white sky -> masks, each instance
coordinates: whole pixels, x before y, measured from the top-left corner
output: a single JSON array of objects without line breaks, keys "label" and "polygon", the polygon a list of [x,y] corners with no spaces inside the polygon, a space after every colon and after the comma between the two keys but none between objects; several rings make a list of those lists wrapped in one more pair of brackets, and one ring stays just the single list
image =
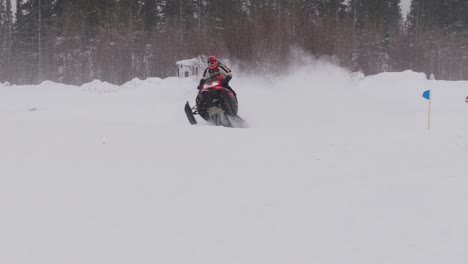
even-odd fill
[{"label": "white sky", "polygon": [[11,0],[12,4],[13,14],[17,13],[16,12],[16,0]]},{"label": "white sky", "polygon": [[405,17],[408,12],[409,12],[410,8],[411,0],[401,0],[402,13],[404,17]]}]

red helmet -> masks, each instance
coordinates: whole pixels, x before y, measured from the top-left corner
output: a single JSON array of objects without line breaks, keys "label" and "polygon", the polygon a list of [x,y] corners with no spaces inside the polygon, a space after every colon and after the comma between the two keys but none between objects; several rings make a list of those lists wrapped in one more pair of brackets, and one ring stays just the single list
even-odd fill
[{"label": "red helmet", "polygon": [[214,69],[218,67],[218,59],[214,56],[209,56],[208,59],[208,66],[210,69]]}]

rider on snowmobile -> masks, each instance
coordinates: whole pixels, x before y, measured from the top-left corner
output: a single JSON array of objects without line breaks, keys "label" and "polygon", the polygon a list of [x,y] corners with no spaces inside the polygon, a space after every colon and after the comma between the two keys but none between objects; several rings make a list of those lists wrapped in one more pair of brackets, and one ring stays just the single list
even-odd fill
[{"label": "rider on snowmobile", "polygon": [[196,88],[200,90],[203,86],[204,82],[209,78],[216,76],[222,76],[221,83],[225,88],[233,92],[236,97],[236,94],[234,90],[229,86],[229,82],[232,78],[232,73],[230,69],[225,65],[219,62],[217,58],[214,56],[209,56],[207,62],[208,62],[208,66],[205,70],[201,79],[200,82],[199,86]]},{"label": "rider on snowmobile", "polygon": [[208,68],[206,68],[200,81],[198,88],[199,91],[196,98],[196,104],[192,109],[188,101],[186,104],[184,110],[191,125],[198,124],[194,116],[195,115],[199,115],[205,120],[217,126],[234,127],[244,127],[245,123],[243,119],[238,116],[238,101],[235,93],[229,85],[229,82],[232,78],[232,72],[228,67],[218,61],[216,57],[212,56],[208,56]]}]

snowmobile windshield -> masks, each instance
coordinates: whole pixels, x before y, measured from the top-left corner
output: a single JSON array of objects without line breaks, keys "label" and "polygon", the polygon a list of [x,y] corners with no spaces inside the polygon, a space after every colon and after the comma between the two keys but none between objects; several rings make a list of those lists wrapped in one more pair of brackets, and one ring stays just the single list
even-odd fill
[{"label": "snowmobile windshield", "polygon": [[211,76],[213,77],[209,77],[209,78],[205,80],[205,83],[211,83],[209,82],[219,81],[217,77],[218,76]]},{"label": "snowmobile windshield", "polygon": [[204,83],[203,88],[206,88],[204,89],[215,87],[220,85],[220,82],[216,76],[212,77],[211,77],[207,79]]}]

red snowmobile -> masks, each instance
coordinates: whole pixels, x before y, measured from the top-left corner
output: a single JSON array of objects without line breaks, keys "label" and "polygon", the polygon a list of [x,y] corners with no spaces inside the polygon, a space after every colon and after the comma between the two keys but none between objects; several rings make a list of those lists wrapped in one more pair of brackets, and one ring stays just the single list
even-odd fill
[{"label": "red snowmobile", "polygon": [[196,98],[196,104],[192,109],[190,106],[188,100],[185,106],[185,112],[190,123],[193,125],[197,124],[197,120],[195,119],[195,115],[200,115],[205,120],[217,126],[232,127],[243,127],[244,120],[238,116],[238,103],[236,95],[232,90],[223,86],[220,80],[223,76],[214,76],[205,81]]}]

